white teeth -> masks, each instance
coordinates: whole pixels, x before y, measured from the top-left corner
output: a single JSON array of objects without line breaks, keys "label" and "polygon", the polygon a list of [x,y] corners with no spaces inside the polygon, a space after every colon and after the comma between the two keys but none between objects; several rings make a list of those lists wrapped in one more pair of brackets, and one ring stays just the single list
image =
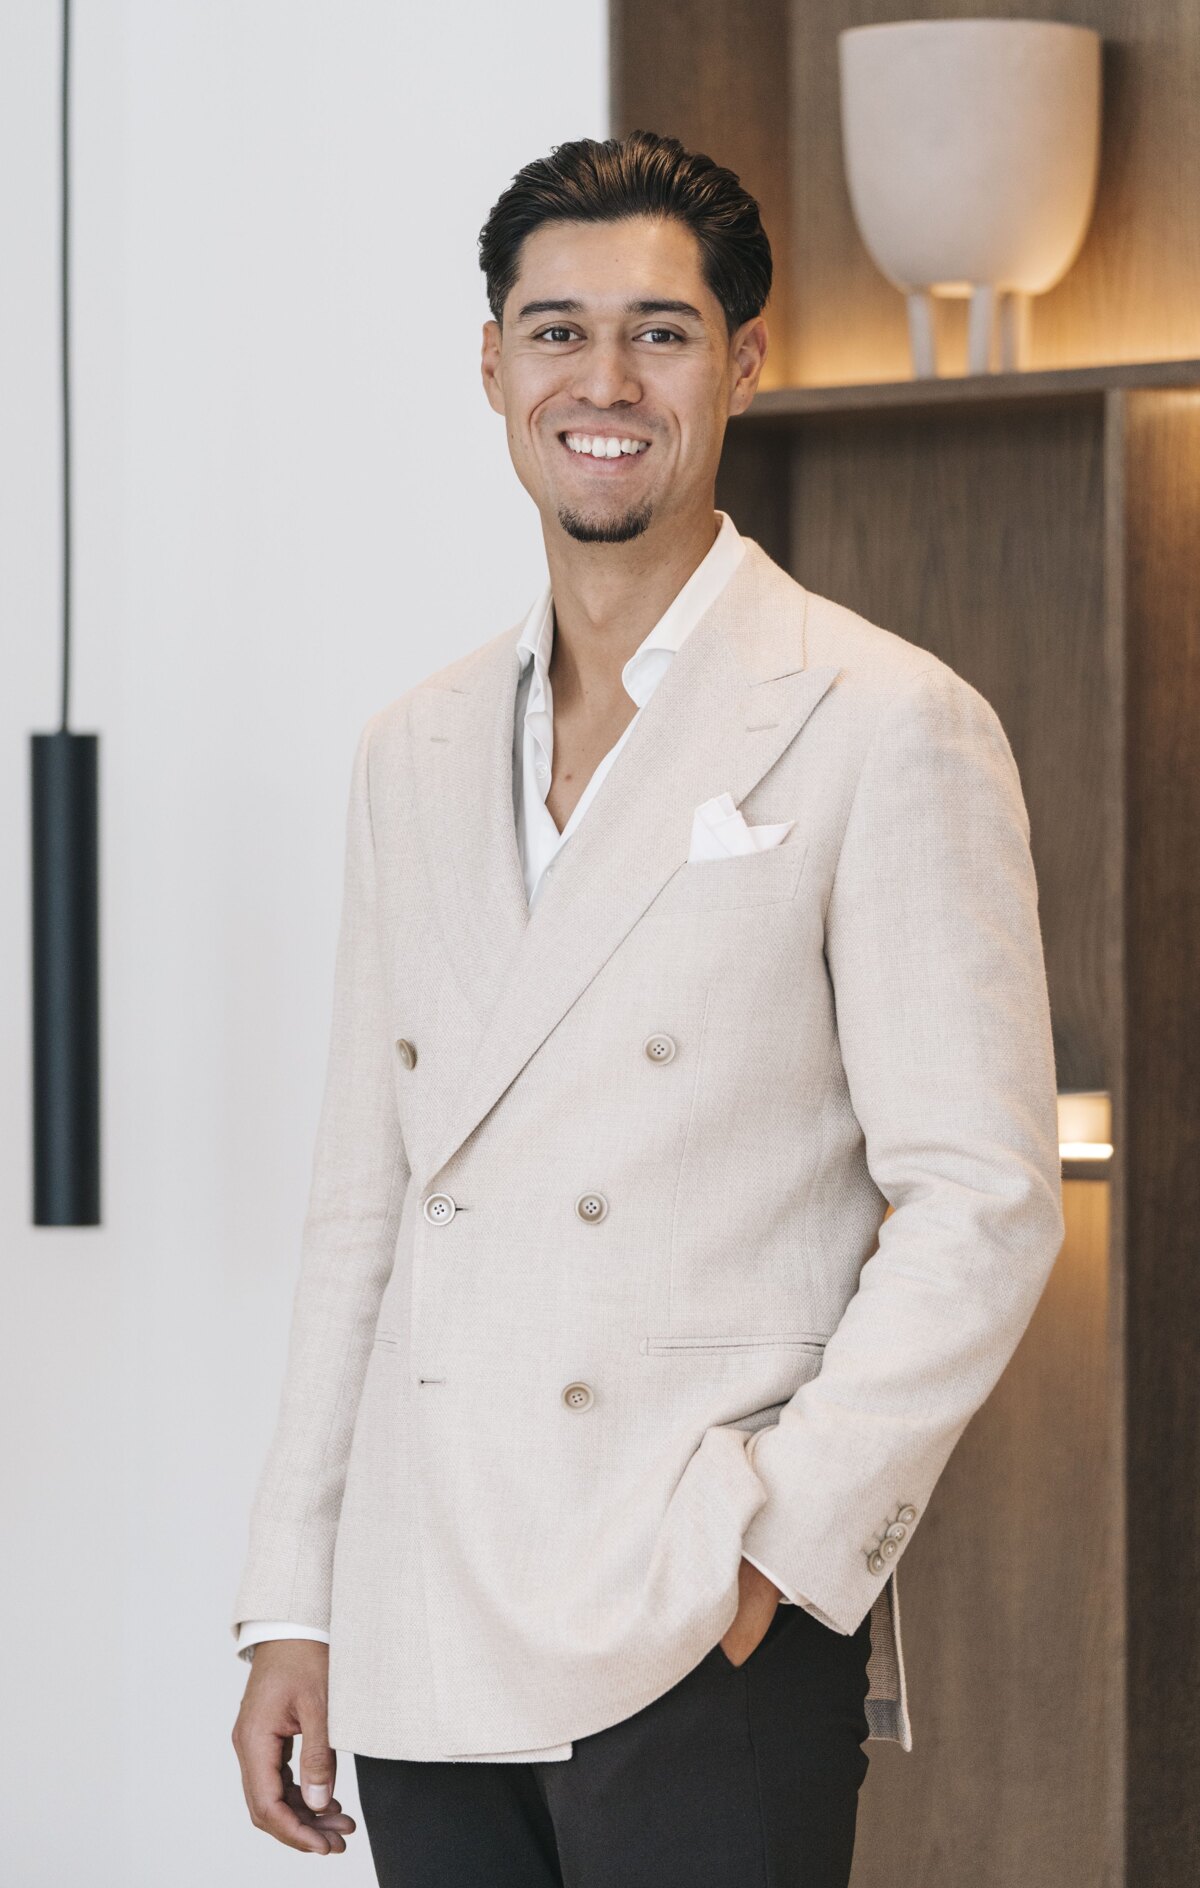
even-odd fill
[{"label": "white teeth", "polygon": [[610,458],[624,455],[635,456],[648,448],[648,442],[610,436],[591,436],[579,434],[567,434],[565,438],[566,444],[572,451],[597,458]]}]

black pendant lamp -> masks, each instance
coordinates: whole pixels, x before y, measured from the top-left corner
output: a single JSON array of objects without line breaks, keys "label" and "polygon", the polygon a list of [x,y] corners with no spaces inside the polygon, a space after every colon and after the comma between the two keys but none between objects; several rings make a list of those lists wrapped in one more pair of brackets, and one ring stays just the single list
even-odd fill
[{"label": "black pendant lamp", "polygon": [[98,735],[68,729],[71,607],[71,472],[69,344],[69,0],[63,0],[61,122],[61,286],[63,614],[61,727],[56,732],[31,735],[32,991],[34,1224],[40,1226],[94,1226],[100,1224],[100,1113],[98,841]]}]

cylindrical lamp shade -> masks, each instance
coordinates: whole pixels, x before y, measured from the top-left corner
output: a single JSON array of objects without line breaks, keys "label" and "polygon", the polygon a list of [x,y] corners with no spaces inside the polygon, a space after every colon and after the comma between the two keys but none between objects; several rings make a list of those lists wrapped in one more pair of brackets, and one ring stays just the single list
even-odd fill
[{"label": "cylindrical lamp shade", "polygon": [[100,1225],[100,1113],[98,828],[98,735],[62,731],[31,736],[34,1223],[40,1226]]}]

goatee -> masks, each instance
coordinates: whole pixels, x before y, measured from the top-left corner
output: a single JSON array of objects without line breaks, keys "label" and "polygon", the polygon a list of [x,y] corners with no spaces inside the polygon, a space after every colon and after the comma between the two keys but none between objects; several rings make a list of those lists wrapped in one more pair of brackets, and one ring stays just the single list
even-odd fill
[{"label": "goatee", "polygon": [[599,522],[569,508],[559,508],[558,517],[562,527],[575,541],[597,543],[624,543],[643,535],[652,520],[652,507],[647,501],[615,519]]}]

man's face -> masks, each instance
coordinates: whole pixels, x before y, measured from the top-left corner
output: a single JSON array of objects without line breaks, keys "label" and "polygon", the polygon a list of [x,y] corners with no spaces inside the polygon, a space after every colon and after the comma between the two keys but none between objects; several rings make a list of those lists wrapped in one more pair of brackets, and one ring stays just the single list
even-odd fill
[{"label": "man's face", "polygon": [[494,320],[484,323],[482,373],[489,402],[505,416],[509,450],[519,479],[539,507],[545,528],[559,527],[578,542],[622,542],[710,507],[727,418],[750,405],[766,353],[766,325],[761,316],[728,335],[723,309],[702,278],[699,247],[691,230],[679,220],[641,216],[612,223],[547,222],[523,242],[517,279],[505,302],[503,331]]}]

